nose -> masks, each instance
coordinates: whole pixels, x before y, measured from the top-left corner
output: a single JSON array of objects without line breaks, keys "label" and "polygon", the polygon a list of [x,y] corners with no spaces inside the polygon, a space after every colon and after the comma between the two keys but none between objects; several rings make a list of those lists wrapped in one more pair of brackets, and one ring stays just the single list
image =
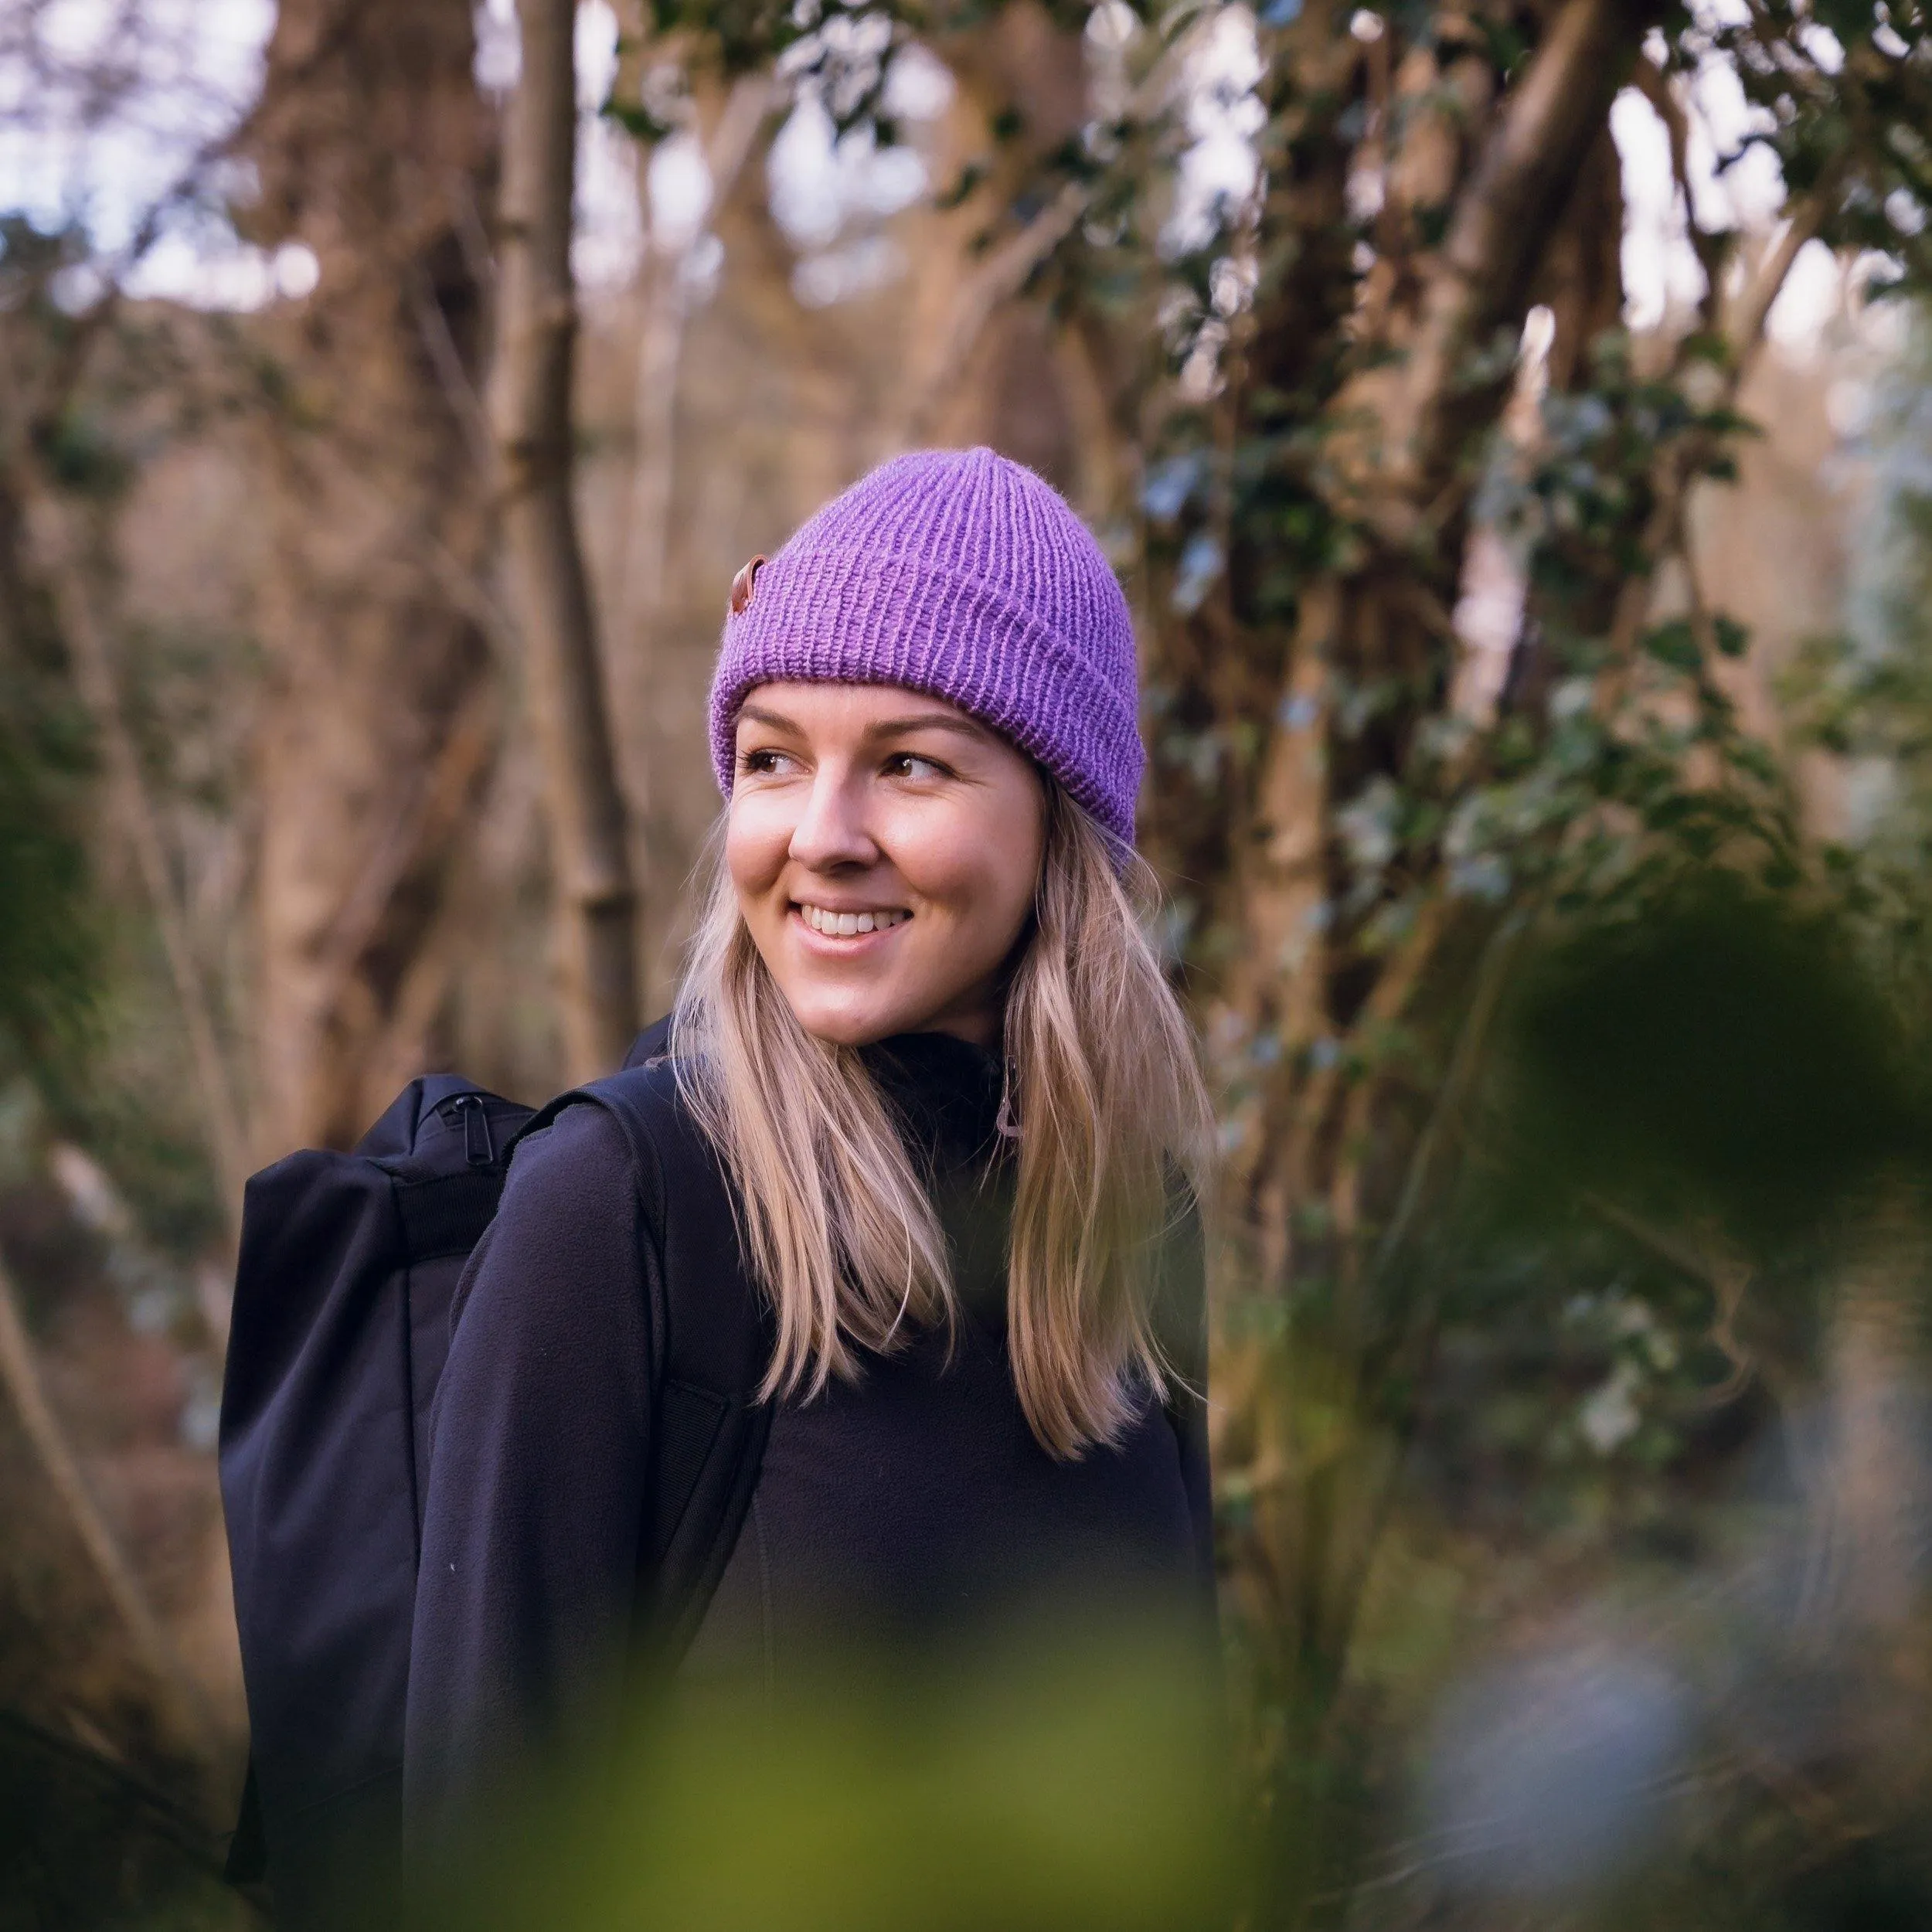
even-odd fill
[{"label": "nose", "polygon": [[862,789],[852,773],[839,762],[825,760],[815,771],[801,815],[794,828],[787,852],[792,861],[817,872],[869,865],[879,858],[879,849],[866,827]]}]

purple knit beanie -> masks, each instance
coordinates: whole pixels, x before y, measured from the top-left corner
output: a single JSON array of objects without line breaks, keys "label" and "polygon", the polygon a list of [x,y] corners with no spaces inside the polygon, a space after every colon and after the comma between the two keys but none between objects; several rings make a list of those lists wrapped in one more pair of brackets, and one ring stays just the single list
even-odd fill
[{"label": "purple knit beanie", "polygon": [[821,681],[898,685],[942,698],[994,727],[1041,764],[1114,835],[1131,846],[1145,753],[1138,731],[1136,650],[1127,604],[1105,556],[1070,506],[1037,474],[987,447],[912,452],[883,464],[818,511],[751,578],[748,600],[727,616],[709,698],[709,733],[717,779],[727,797],[732,790],[736,713],[749,689],[766,681]]}]

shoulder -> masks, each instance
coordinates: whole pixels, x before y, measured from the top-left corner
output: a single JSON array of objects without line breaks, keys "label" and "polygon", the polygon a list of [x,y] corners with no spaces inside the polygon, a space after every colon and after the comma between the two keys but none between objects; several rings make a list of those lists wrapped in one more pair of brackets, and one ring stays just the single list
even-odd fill
[{"label": "shoulder", "polygon": [[647,1243],[640,1240],[641,1216],[631,1151],[616,1123],[596,1106],[553,1104],[512,1145],[501,1204],[463,1271],[451,1308],[453,1346],[471,1362],[479,1349],[507,1362],[529,1355],[583,1365],[606,1350],[629,1349],[648,1295]]},{"label": "shoulder", "polygon": [[546,1250],[564,1253],[595,1245],[607,1230],[655,1222],[655,1205],[662,1197],[655,1158],[618,1110],[604,1104],[594,1088],[561,1094],[540,1111],[511,1145],[502,1199],[494,1223],[498,1243],[522,1250],[533,1243]]},{"label": "shoulder", "polygon": [[575,1172],[579,1185],[623,1179],[636,1190],[648,1223],[662,1230],[668,1216],[725,1184],[717,1158],[682,1090],[676,1068],[668,1058],[656,1058],[557,1097],[535,1117],[513,1151],[511,1187],[527,1162],[532,1180],[549,1188],[554,1178]]},{"label": "shoulder", "polygon": [[574,1196],[612,1183],[628,1184],[632,1156],[628,1141],[617,1121],[604,1107],[577,1102],[575,1096],[562,1097],[543,1111],[518,1138],[511,1148],[505,1204],[538,1191]]},{"label": "shoulder", "polygon": [[657,1257],[662,1299],[658,1310],[667,1371],[675,1379],[706,1389],[736,1391],[747,1400],[761,1380],[769,1358],[768,1303],[757,1290],[740,1247],[741,1215],[726,1165],[690,1104],[677,1064],[656,1057],[580,1090],[569,1111],[600,1114],[624,1138],[642,1222]]},{"label": "shoulder", "polygon": [[580,1088],[565,1098],[594,1104],[634,1135],[647,1136],[654,1140],[684,1136],[696,1131],[675,1063],[668,1056],[652,1058]]},{"label": "shoulder", "polygon": [[668,1061],[654,1060],[561,1094],[540,1109],[520,1134],[511,1150],[511,1175],[553,1169],[584,1159],[600,1166],[628,1163],[666,1131],[685,1108],[678,1094],[675,1074]]}]

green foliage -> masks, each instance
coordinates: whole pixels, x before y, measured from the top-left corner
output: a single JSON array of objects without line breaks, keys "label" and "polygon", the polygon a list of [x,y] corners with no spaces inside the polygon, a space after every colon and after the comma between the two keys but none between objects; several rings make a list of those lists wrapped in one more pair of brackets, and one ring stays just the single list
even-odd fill
[{"label": "green foliage", "polygon": [[1709,53],[1723,56],[1735,67],[1747,101],[1765,111],[1767,127],[1746,135],[1740,152],[1761,144],[1775,154],[1786,182],[1799,196],[1825,190],[1828,202],[1821,233],[1834,246],[1876,251],[1883,258],[1875,282],[1902,293],[1923,294],[1932,284],[1932,239],[1924,215],[1932,200],[1932,73],[1923,56],[1927,22],[1923,6],[1870,0],[1826,0],[1817,6],[1760,0],[1741,22],[1691,26],[1673,38],[1672,64],[1687,72]]},{"label": "green foliage", "polygon": [[1896,1168],[1919,1170],[1932,1153],[1932,1090],[1923,1083],[1923,1050],[1852,949],[1840,920],[1742,886],[1733,875],[1688,876],[1618,920],[1584,924],[1520,975],[1514,1022],[1528,1075],[1515,1091],[1512,1140],[1518,1187],[1561,1197],[1583,1186],[1655,1215],[1660,1225],[1718,1225],[1741,1250],[1771,1258],[1799,1238],[1816,1238],[1876,1177]]},{"label": "green foliage", "polygon": [[74,813],[80,750],[58,730],[33,730],[15,678],[14,705],[0,705],[0,1039],[7,1061],[43,1072],[70,1059],[80,1043],[94,995],[98,946],[89,902],[88,870]]},{"label": "green foliage", "polygon": [[[29,1079],[57,1131],[93,1151],[131,1200],[145,1234],[179,1259],[201,1253],[225,1223],[185,1060],[178,1003],[144,883],[126,858],[125,828],[109,808],[91,720],[80,699],[62,624],[22,509],[28,483],[13,465],[32,460],[38,486],[58,493],[74,532],[98,532],[122,508],[145,464],[233,405],[186,364],[179,329],[163,315],[117,312],[84,333],[62,277],[90,269],[89,238],[78,225],[46,234],[18,217],[0,217],[0,348],[19,381],[10,410],[38,404],[23,423],[32,450],[0,449],[0,1080]],[[230,787],[248,709],[236,702],[235,679],[250,665],[240,640],[185,635],[136,623],[114,627],[117,696],[151,798],[164,848],[218,837],[236,807]],[[86,562],[85,585],[107,613],[114,604],[113,546],[103,543]]]},{"label": "green foliage", "polygon": [[1202,1932],[1226,1922],[1233,1845],[1213,1774],[1202,1660],[1118,1625],[1100,1607],[1078,1653],[1012,1632],[991,1648],[918,1663],[888,1650],[819,1658],[819,1676],[794,1659],[778,1692],[748,1709],[699,1682],[674,1692],[670,1717],[628,1742],[617,1771],[544,1779],[540,1795],[481,1844],[464,1847],[452,1900],[429,1923],[474,1928],[702,1924],[722,1932],[976,1932],[993,1927],[1067,1932]]}]

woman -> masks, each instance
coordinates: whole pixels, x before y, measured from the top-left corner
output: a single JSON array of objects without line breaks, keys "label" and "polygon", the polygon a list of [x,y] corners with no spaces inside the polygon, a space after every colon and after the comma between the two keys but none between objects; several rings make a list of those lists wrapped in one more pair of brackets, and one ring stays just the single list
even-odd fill
[{"label": "woman", "polygon": [[[1191,1205],[1209,1119],[1189,1034],[1125,887],[1141,767],[1133,635],[1122,595],[1095,542],[1056,492],[1021,466],[981,448],[901,457],[864,478],[735,584],[710,701],[711,745],[727,814],[672,1029],[675,1091],[730,1175],[744,1253],[770,1307],[770,1432],[747,1519],[682,1666],[687,1686],[737,1686],[774,1701],[835,1651],[937,1661],[998,1628],[1074,1628],[1087,1604],[1162,1606],[1198,1620],[1212,1602],[1199,1234]],[[496,1223],[472,1260],[436,1419],[411,1665],[406,1776],[413,1823],[447,1821],[501,1759],[560,1730],[563,1706],[600,1706],[640,1588],[639,1498],[652,1423],[639,1369],[657,1234],[638,1207],[624,1139],[603,1108],[580,1105],[518,1149]]]}]

